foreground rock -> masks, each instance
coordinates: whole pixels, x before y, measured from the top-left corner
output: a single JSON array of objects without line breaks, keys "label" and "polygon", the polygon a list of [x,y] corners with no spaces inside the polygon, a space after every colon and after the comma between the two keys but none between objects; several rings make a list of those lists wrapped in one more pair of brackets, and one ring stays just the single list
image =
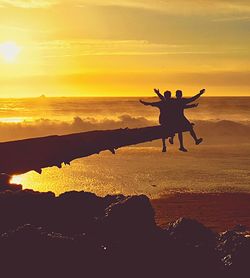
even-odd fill
[{"label": "foreground rock", "polygon": [[16,184],[11,183],[12,176],[8,175],[9,174],[0,173],[0,192],[3,192],[7,190],[12,191],[18,191],[22,190],[22,185]]},{"label": "foreground rock", "polygon": [[9,277],[74,277],[192,277],[230,277],[250,277],[250,240],[245,227],[240,226],[231,231],[219,234],[212,231],[195,220],[183,218],[169,224],[168,228],[162,229],[155,224],[154,211],[148,198],[143,195],[126,197],[122,195],[99,197],[94,194],[85,192],[68,192],[57,197],[52,193],[40,193],[28,190],[21,191],[7,191],[0,193],[0,258],[1,266],[0,273]]}]

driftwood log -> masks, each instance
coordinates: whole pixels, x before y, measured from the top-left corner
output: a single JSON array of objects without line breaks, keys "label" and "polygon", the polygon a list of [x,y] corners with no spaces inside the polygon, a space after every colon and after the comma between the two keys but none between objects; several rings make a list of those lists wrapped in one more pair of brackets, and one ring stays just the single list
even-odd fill
[{"label": "driftwood log", "polygon": [[114,154],[116,149],[126,146],[142,143],[170,136],[169,132],[161,126],[155,126],[151,127],[129,129],[105,130],[85,132],[59,136],[52,136],[20,140],[0,143],[0,173],[4,173],[10,175],[22,174],[33,170],[41,174],[43,168],[55,166],[62,168],[62,163],[69,164],[72,160],[100,153],[102,151],[109,150]]}]

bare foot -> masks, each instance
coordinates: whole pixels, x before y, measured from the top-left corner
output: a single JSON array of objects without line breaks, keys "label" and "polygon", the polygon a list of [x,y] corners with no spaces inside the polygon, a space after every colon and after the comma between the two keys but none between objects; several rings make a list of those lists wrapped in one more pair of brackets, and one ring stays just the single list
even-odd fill
[{"label": "bare foot", "polygon": [[162,150],[162,152],[166,152],[166,147],[163,147]]},{"label": "bare foot", "polygon": [[188,150],[183,147],[180,147],[179,150],[183,152],[188,152]]},{"label": "bare foot", "polygon": [[173,145],[174,143],[174,138],[172,137],[169,138],[169,143]]},{"label": "bare foot", "polygon": [[202,144],[203,138],[199,138],[198,140],[197,138],[196,145],[199,145],[201,142]]}]

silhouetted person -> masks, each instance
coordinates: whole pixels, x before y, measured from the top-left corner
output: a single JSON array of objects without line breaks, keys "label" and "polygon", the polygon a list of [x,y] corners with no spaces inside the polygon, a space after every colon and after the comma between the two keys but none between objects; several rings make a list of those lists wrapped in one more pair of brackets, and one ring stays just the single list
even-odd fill
[{"label": "silhouetted person", "polygon": [[[168,114],[170,113],[171,109],[170,104],[171,106],[171,101],[170,103],[171,97],[171,93],[170,91],[166,91],[164,94],[164,96],[160,95],[162,96],[161,101],[155,102],[148,102],[140,100],[140,101],[143,105],[156,107],[160,110],[159,121],[160,125],[161,125],[167,130],[171,133],[171,129],[168,125],[168,123],[171,121],[168,121]],[[163,137],[162,140],[163,145],[162,152],[166,152],[166,137]],[[174,133],[173,134],[174,136]]]},{"label": "silhouetted person", "polygon": [[183,136],[182,132],[185,131],[189,131],[191,136],[194,140],[196,145],[198,145],[204,140],[201,138],[197,138],[197,136],[194,130],[192,123],[185,117],[184,112],[184,106],[194,101],[200,97],[201,95],[205,93],[205,89],[202,89],[199,94],[196,95],[190,98],[184,98],[182,97],[183,95],[181,90],[177,90],[176,93],[176,100],[175,100],[177,104],[176,108],[177,116],[177,121],[178,121],[177,125],[179,129],[178,136],[180,144],[180,146],[179,150],[182,151],[186,152],[187,151],[184,146],[183,143]]},{"label": "silhouetted person", "polygon": [[[189,131],[194,140],[197,145],[201,143],[204,140],[201,138],[198,139],[195,132],[193,128],[193,126],[185,116],[184,113],[184,109],[189,108],[193,108],[198,106],[198,104],[188,105],[187,104],[192,102],[199,98],[205,92],[205,88],[196,95],[190,98],[182,98],[182,91],[177,89],[176,94],[176,99],[172,99],[172,101],[171,118],[169,118],[173,123],[175,125],[175,129],[178,134],[179,142],[180,142],[180,146],[179,150],[185,152],[187,152],[187,150],[184,146],[183,141],[183,136],[182,132],[185,131]],[[159,90],[154,90],[158,96],[162,101],[163,95],[160,94]],[[170,143],[173,144],[173,140],[174,136],[172,136],[169,140]]]},{"label": "silhouetted person", "polygon": [[[176,102],[171,99],[171,93],[170,91],[166,91],[163,96],[159,91],[159,90],[154,89],[155,93],[157,93],[157,94],[161,100],[162,101],[154,102],[147,102],[140,100],[141,104],[148,105],[159,108],[160,110],[159,122],[164,128],[172,138],[174,137],[176,128],[176,118],[178,114],[176,104]],[[162,147],[162,152],[166,152],[166,137],[163,137],[162,139],[163,149]],[[196,107],[198,105],[192,104],[194,105],[183,105],[183,109]]]}]

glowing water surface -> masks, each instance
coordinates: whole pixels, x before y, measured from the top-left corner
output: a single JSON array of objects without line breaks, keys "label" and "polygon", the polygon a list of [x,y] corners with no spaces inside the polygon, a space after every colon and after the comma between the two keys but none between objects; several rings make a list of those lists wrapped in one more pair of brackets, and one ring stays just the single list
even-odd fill
[{"label": "glowing water surface", "polygon": [[[250,129],[250,98],[244,98],[201,98],[198,109],[188,109],[187,116],[195,122],[195,127],[199,135],[204,136],[204,143],[197,147],[188,139],[189,135],[185,134],[185,142],[189,152],[184,154],[178,151],[178,141],[174,146],[170,146],[167,154],[161,153],[160,141],[118,150],[117,156],[107,152],[74,161],[71,166],[64,167],[60,169],[54,168],[44,169],[42,176],[32,171],[20,177],[14,177],[13,181],[20,183],[26,188],[42,191],[53,191],[57,194],[70,190],[82,190],[94,192],[100,195],[119,193],[130,194],[146,193],[153,198],[169,192],[190,191],[200,192],[229,191],[245,191],[250,192],[250,147],[249,143]],[[146,107],[138,103],[138,98],[43,98],[32,99],[0,99],[0,141],[7,141],[56,134],[65,134],[90,130],[103,129],[111,129],[123,127],[140,127],[158,124],[158,109]],[[153,102],[157,99],[148,99]]]},{"label": "glowing water surface", "polygon": [[[181,153],[171,148],[168,154],[161,153],[161,149],[156,147],[126,148],[118,151],[116,155],[107,152],[74,161],[71,166],[66,166],[61,169],[54,167],[43,170],[42,175],[32,172],[26,174],[21,176],[14,177],[14,181],[21,183],[27,188],[42,191],[52,191],[59,194],[65,191],[78,190],[90,191],[100,195],[124,193],[122,194],[146,194],[151,197],[154,198],[170,192],[219,192],[242,191],[250,192],[250,151],[246,152],[246,145],[240,149],[236,146],[221,147],[221,146],[214,147],[203,145],[198,148],[192,147],[188,154]],[[228,160],[228,156],[233,157],[233,160]],[[248,145],[248,150],[250,150],[250,145]]]}]

